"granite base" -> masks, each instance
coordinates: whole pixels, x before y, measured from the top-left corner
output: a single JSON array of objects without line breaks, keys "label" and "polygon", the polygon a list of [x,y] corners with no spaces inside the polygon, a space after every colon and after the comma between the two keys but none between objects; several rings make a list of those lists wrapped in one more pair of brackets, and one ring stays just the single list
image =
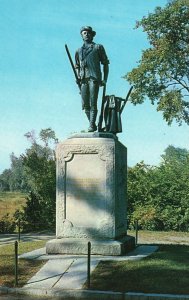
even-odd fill
[{"label": "granite base", "polygon": [[89,240],[91,243],[91,254],[94,255],[102,255],[115,256],[124,255],[135,247],[135,238],[127,235],[123,238],[119,240],[93,240],[72,238],[68,238],[54,239],[47,242],[46,246],[46,250],[47,254],[71,254],[76,255],[87,254],[88,252],[88,244]]}]

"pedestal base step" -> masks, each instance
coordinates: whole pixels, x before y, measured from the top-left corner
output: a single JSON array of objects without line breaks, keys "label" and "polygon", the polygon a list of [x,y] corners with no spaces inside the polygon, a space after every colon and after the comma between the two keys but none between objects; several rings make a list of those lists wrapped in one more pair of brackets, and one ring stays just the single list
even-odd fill
[{"label": "pedestal base step", "polygon": [[135,247],[135,238],[127,235],[123,238],[119,240],[96,240],[69,238],[54,239],[47,242],[46,246],[46,250],[47,254],[72,254],[76,255],[87,254],[88,252],[88,243],[90,240],[91,244],[91,254],[96,255],[104,255],[113,256],[124,255]]}]

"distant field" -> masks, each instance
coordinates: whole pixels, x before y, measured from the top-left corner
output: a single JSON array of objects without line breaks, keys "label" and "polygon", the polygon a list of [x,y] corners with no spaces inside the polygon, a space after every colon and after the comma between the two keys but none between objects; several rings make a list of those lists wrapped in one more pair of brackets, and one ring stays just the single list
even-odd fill
[{"label": "distant field", "polygon": [[26,195],[22,193],[18,192],[0,192],[0,219],[5,215],[8,213],[12,216],[17,209],[22,209],[22,206],[25,205],[26,201],[25,199]]},{"label": "distant field", "polygon": [[[166,244],[189,245],[189,232],[185,232],[167,231],[168,232],[162,231],[155,231],[139,230],[138,233],[138,244]],[[128,235],[135,236],[135,231],[127,231]]]}]

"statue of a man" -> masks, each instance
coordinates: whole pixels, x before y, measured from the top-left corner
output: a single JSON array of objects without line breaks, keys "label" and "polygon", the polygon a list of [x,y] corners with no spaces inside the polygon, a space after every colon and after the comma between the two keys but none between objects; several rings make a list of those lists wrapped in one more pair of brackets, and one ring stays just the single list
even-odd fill
[{"label": "statue of a man", "polygon": [[[82,38],[84,42],[83,46],[76,51],[75,57],[77,74],[80,81],[81,89],[81,93],[83,108],[89,121],[90,125],[88,131],[93,132],[97,130],[96,122],[97,112],[97,102],[99,90],[99,86],[105,86],[108,78],[109,68],[109,62],[104,47],[100,44],[93,43],[93,39],[96,33],[90,26],[83,26],[80,31]],[[101,70],[101,63],[103,66],[102,70],[103,72],[103,77]]]}]

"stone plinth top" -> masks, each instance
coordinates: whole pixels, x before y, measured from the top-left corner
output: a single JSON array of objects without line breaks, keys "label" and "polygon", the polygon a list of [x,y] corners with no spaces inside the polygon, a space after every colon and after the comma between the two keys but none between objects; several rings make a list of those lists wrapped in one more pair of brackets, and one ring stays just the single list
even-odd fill
[{"label": "stone plinth top", "polygon": [[110,138],[116,140],[118,140],[118,138],[115,134],[111,133],[101,132],[89,132],[84,133],[78,133],[71,135],[73,136],[68,137],[68,139],[77,138]]}]

